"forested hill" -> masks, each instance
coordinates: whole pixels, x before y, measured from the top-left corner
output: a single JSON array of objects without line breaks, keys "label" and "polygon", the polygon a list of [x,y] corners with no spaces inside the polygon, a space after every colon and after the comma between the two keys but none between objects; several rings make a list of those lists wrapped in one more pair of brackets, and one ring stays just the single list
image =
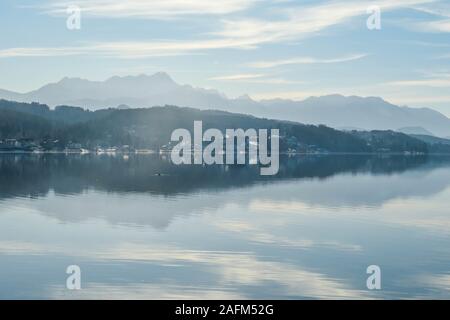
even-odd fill
[{"label": "forested hill", "polygon": [[84,122],[107,115],[115,109],[106,109],[93,112],[79,107],[67,106],[58,106],[51,110],[46,104],[32,103],[24,103],[4,100],[0,99],[0,111],[13,111],[31,115],[38,116],[47,120],[70,124]]},{"label": "forested hill", "polygon": [[170,106],[141,109],[106,109],[93,112],[76,107],[63,106],[51,110],[48,106],[35,103],[29,104],[0,100],[0,140],[9,139],[32,139],[37,142],[57,140],[60,147],[71,142],[82,144],[84,148],[93,149],[97,147],[129,145],[134,148],[146,148],[157,149],[169,142],[172,131],[178,128],[184,128],[192,131],[194,120],[203,120],[203,129],[216,128],[223,132],[227,129],[250,128],[279,129],[281,137],[280,147],[282,151],[293,150],[300,152],[414,152],[426,153],[428,149],[427,143],[403,134],[390,131],[377,131],[360,133],[339,131],[325,126],[306,125],[292,122],[264,119],[246,115],[217,111]]}]

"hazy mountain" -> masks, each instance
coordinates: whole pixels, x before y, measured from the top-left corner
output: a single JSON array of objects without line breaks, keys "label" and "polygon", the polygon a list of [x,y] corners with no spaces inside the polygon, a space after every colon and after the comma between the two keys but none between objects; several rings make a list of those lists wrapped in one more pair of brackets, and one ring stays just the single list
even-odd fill
[{"label": "hazy mountain", "polygon": [[176,83],[165,73],[157,73],[150,76],[144,75],[120,77],[115,76],[104,81],[93,81],[77,78],[64,78],[56,83],[48,84],[34,91],[22,94],[4,90],[0,90],[0,98],[23,102],[39,102],[53,107],[59,105],[69,105],[87,108],[93,110],[124,105],[132,107],[146,107],[169,104],[184,106],[205,106],[216,105],[221,107],[227,104],[227,99],[216,91],[212,90],[197,89],[187,85],[180,85]]},{"label": "hazy mountain", "polygon": [[288,100],[279,100],[261,101],[270,111],[277,110],[278,114],[293,120],[305,123],[318,124],[322,123],[335,128],[349,127],[362,128],[366,130],[395,130],[406,127],[420,127],[439,136],[447,136],[450,132],[450,119],[438,112],[428,108],[416,108],[400,107],[389,103],[378,97],[368,97],[366,98],[354,96],[346,97],[339,95],[331,95],[320,97],[312,97],[305,100],[297,102]]},{"label": "hazy mountain", "polygon": [[431,132],[421,127],[403,127],[405,128],[400,128],[396,130],[396,131],[411,135],[422,135],[429,136],[433,136],[435,135]]},{"label": "hazy mountain", "polygon": [[[13,101],[21,101],[25,99],[27,100],[25,95],[6,90],[0,89],[0,97],[3,99]],[[30,101],[22,101],[25,102],[32,102]]]},{"label": "hazy mountain", "polygon": [[4,90],[0,90],[0,98],[24,102],[37,102],[47,104],[53,107],[59,105],[71,105],[96,110],[102,108],[126,105],[132,108],[165,105],[175,105],[183,107],[195,107],[203,109],[215,109],[250,114],[261,117],[284,120],[288,120],[311,124],[323,124],[336,128],[360,128],[366,130],[397,130],[401,128],[420,128],[424,131],[413,133],[428,134],[434,134],[441,137],[450,136],[450,119],[438,112],[428,108],[416,108],[400,107],[387,102],[377,97],[366,97],[331,95],[319,97],[311,97],[302,101],[296,101],[279,99],[258,101],[253,100],[247,95],[234,99],[230,99],[218,91],[197,88],[187,85],[179,85],[165,73],[157,73],[150,76],[146,75],[119,77],[115,76],[104,81],[92,81],[76,78],[65,78],[58,82],[46,85],[39,89],[31,92],[22,94]]}]

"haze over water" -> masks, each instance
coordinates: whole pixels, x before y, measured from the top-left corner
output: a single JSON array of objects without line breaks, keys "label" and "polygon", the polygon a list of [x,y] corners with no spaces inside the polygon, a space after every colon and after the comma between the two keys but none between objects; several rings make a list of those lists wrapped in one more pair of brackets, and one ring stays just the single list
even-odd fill
[{"label": "haze over water", "polygon": [[[281,158],[279,175],[272,177],[261,177],[257,166],[175,166],[159,155],[134,156],[58,155],[3,155],[0,161],[0,299],[94,298],[141,299],[288,298],[450,298],[450,157],[358,156],[299,156]],[[366,287],[366,267],[376,264],[382,269],[382,290],[370,292]],[[82,291],[66,290],[66,267],[79,264],[82,271]]]}]

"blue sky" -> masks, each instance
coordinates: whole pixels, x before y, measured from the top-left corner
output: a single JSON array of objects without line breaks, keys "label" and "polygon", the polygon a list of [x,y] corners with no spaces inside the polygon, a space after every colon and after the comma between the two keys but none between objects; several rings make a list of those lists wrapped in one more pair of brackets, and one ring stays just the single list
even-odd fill
[{"label": "blue sky", "polygon": [[[380,96],[396,104],[418,107],[432,107],[450,116],[450,1],[427,0],[333,1],[257,0],[105,0],[59,1],[1,0],[0,6],[0,88],[23,92],[31,90],[50,82],[55,82],[66,76],[102,80],[117,75],[151,74],[160,71],[168,72],[177,82],[208,88],[215,88],[232,98],[247,93],[254,99],[276,98],[302,99],[308,96],[338,93],[347,95]],[[66,27],[67,9],[71,4],[81,7],[81,30],[70,30]],[[381,30],[369,30],[365,24],[369,16],[367,8],[374,5],[381,9]]]}]

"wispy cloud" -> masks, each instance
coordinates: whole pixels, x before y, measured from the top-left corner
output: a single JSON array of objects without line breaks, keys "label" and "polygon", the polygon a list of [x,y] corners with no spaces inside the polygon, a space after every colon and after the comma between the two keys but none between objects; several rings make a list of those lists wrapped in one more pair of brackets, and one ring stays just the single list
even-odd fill
[{"label": "wispy cloud", "polygon": [[149,42],[145,41],[123,42],[102,42],[90,44],[83,44],[79,46],[45,47],[25,47],[11,48],[0,50],[0,58],[23,57],[46,57],[63,56],[86,55],[120,58],[143,58],[161,56],[168,56],[190,54],[207,50],[218,49],[232,48],[249,49],[249,45],[246,41],[229,39],[211,39],[213,40],[184,41],[159,41]]},{"label": "wispy cloud", "polygon": [[367,54],[354,54],[349,56],[334,58],[326,59],[322,59],[311,57],[301,57],[282,60],[266,61],[261,61],[250,63],[248,66],[256,68],[271,68],[285,65],[300,64],[328,64],[346,62],[357,60],[361,59],[367,56]]},{"label": "wispy cloud", "polygon": [[12,48],[0,50],[0,58],[23,57],[44,57],[67,56],[86,54],[90,51],[86,48],[80,47],[53,47],[43,48],[35,47],[31,48],[21,47],[16,48]]},{"label": "wispy cloud", "polygon": [[241,82],[259,84],[300,84],[304,83],[300,81],[295,81],[279,78],[274,77],[264,74],[236,74],[234,75],[230,75],[214,77],[209,79],[214,81]]},{"label": "wispy cloud", "polygon": [[450,73],[446,70],[441,70],[439,71],[426,71],[424,79],[412,80],[407,80],[393,81],[386,84],[390,85],[398,86],[415,87],[432,87],[441,88],[450,87]]},{"label": "wispy cloud", "polygon": [[[0,50],[0,58],[11,57],[65,56],[78,55],[95,55],[108,57],[129,58],[139,58],[188,54],[216,49],[254,49],[266,44],[296,40],[316,34],[324,29],[344,23],[355,17],[367,14],[366,9],[373,1],[356,1],[335,1],[324,3],[299,6],[294,3],[287,8],[278,8],[275,16],[269,14],[265,19],[252,17],[250,10],[236,18],[231,18],[227,16],[217,22],[216,26],[217,30],[207,34],[197,34],[195,39],[172,39],[152,41],[148,40],[129,42],[99,42],[92,44],[78,46],[16,48]],[[84,15],[90,15],[96,17],[114,17],[149,18],[162,19],[196,15],[224,15],[249,9],[255,4],[267,0],[224,0],[220,1],[200,0],[159,0],[145,1],[91,0],[65,1],[61,2],[52,0],[45,8],[46,12],[54,14],[63,13],[69,4],[75,4],[80,6]],[[399,0],[395,1],[381,0],[377,2],[384,12],[396,9],[434,2],[436,0]],[[282,64],[299,63],[328,63],[339,62],[339,60],[321,61],[311,60],[301,61],[277,61]],[[362,58],[357,56],[349,59]]]},{"label": "wispy cloud", "polygon": [[434,2],[429,4],[417,5],[413,6],[413,9],[432,15],[436,16],[445,17],[449,17],[450,19],[450,4],[442,2],[436,1]]},{"label": "wispy cloud", "polygon": [[413,80],[397,81],[388,83],[391,85],[404,86],[424,87],[422,86],[433,87],[450,87],[450,79],[444,79],[446,78],[442,79],[433,79],[417,80]]},{"label": "wispy cloud", "polygon": [[378,5],[384,12],[395,10],[402,8],[411,8],[415,5],[424,4],[435,2],[435,0],[399,0],[393,1],[387,0],[375,2],[371,1],[334,1],[327,3],[316,4],[307,6],[296,6],[280,11],[285,17],[277,20],[267,20],[248,18],[224,21],[224,26],[223,30],[213,33],[226,38],[239,39],[246,39],[254,44],[271,43],[294,40],[316,34],[324,29],[344,23],[356,17],[367,14],[367,8],[374,4]]},{"label": "wispy cloud", "polygon": [[441,32],[445,33],[450,32],[450,6],[448,3],[440,2],[436,2],[431,4],[426,4],[413,6],[413,10],[414,9],[441,19],[437,20],[416,22],[412,24],[414,29],[424,32]]},{"label": "wispy cloud", "polygon": [[446,33],[450,32],[450,18],[445,20],[432,21],[417,23],[415,27],[422,31],[429,32],[433,32]]},{"label": "wispy cloud", "polygon": [[296,101],[301,101],[307,98],[314,96],[323,96],[331,93],[325,89],[324,90],[312,91],[307,91],[303,90],[301,91],[275,91],[257,92],[252,94],[253,98],[259,101],[276,99],[280,99]]},{"label": "wispy cloud", "polygon": [[267,76],[263,74],[238,74],[234,75],[222,76],[210,78],[210,80],[229,81],[236,81],[254,79],[261,78]]},{"label": "wispy cloud", "polygon": [[84,15],[96,17],[117,18],[137,18],[160,19],[174,18],[183,16],[204,15],[223,15],[241,11],[247,9],[260,0],[222,0],[218,1],[204,0],[152,0],[148,1],[136,0],[89,0],[57,1],[53,0],[40,8],[45,12],[54,15],[66,14],[66,9],[70,6],[75,5],[80,7]]}]

